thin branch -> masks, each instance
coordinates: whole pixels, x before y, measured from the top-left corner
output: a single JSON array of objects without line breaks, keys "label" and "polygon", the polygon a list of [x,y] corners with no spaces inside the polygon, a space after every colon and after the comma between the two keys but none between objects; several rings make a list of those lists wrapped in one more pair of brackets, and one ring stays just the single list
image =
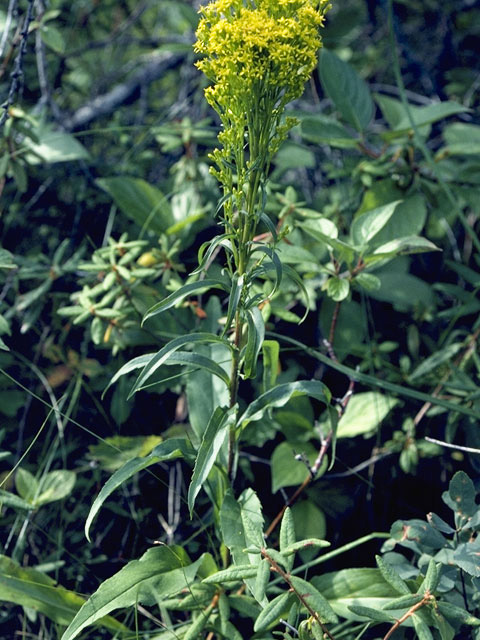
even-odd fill
[{"label": "thin branch", "polygon": [[480,454],[480,449],[479,449],[457,445],[433,438],[426,436],[425,440],[443,447],[449,448],[469,453]]},{"label": "thin branch", "polygon": [[7,98],[2,106],[3,112],[0,118],[0,128],[4,125],[9,116],[9,109],[13,102],[19,86],[20,80],[23,76],[23,60],[26,50],[30,24],[33,18],[33,9],[35,0],[29,0],[29,4],[20,35],[21,37],[19,50],[14,63],[14,67],[10,77],[11,77],[11,82]]},{"label": "thin branch", "polygon": [[11,25],[14,15],[16,15],[18,8],[18,0],[9,0],[9,4],[6,18],[5,22],[4,29],[0,43],[0,58],[3,57],[9,34]]}]

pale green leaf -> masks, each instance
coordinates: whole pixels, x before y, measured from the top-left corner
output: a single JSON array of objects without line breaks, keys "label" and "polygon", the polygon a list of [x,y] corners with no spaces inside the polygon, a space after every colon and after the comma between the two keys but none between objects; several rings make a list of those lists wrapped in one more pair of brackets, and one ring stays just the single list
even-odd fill
[{"label": "pale green leaf", "polygon": [[222,280],[207,279],[189,283],[184,285],[164,299],[150,308],[143,317],[142,324],[148,319],[157,315],[174,306],[189,295],[202,293],[213,288],[221,289],[225,291],[229,291],[226,285]]}]

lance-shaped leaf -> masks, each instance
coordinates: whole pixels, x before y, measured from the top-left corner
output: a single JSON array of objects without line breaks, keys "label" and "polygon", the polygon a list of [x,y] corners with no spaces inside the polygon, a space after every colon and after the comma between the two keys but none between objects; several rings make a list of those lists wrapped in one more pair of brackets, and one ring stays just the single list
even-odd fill
[{"label": "lance-shaped leaf", "polygon": [[427,592],[434,593],[437,587],[438,583],[440,579],[440,574],[434,559],[431,557],[424,580],[418,590],[418,594],[423,594]]},{"label": "lance-shaped leaf", "polygon": [[395,570],[392,566],[385,562],[380,556],[376,556],[377,565],[385,581],[389,583],[397,592],[403,595],[411,595],[411,591],[405,582]]},{"label": "lance-shaped leaf", "polygon": [[181,336],[170,341],[154,356],[144,368],[142,372],[137,379],[127,398],[128,399],[135,393],[142,388],[148,379],[154,374],[156,370],[170,358],[172,354],[183,346],[199,343],[210,343],[214,342],[224,344],[226,347],[231,348],[227,340],[213,334],[200,332]]},{"label": "lance-shaped leaf", "polygon": [[135,474],[144,469],[159,462],[177,459],[182,457],[191,459],[194,455],[194,449],[187,440],[180,438],[172,438],[157,445],[147,457],[137,457],[130,460],[126,463],[107,480],[93,504],[88,515],[85,525],[85,535],[90,542],[89,529],[96,515],[107,498],[121,485]]},{"label": "lance-shaped leaf", "polygon": [[307,604],[310,610],[315,611],[324,622],[338,623],[338,617],[324,596],[310,583],[296,576],[291,576],[290,579],[293,587],[304,605]]},{"label": "lance-shaped leaf", "polygon": [[263,366],[263,391],[265,392],[274,387],[275,385],[279,370],[279,355],[280,347],[278,341],[274,340],[263,340],[262,344]]},{"label": "lance-shaped leaf", "polygon": [[269,408],[277,408],[285,405],[293,395],[307,395],[316,399],[328,405],[331,398],[330,392],[324,384],[318,381],[297,381],[295,382],[281,384],[261,395],[249,405],[247,409],[239,419],[237,425],[244,427],[250,422],[260,420]]},{"label": "lance-shaped leaf", "polygon": [[272,290],[269,295],[269,297],[272,297],[280,285],[281,283],[283,272],[283,265],[281,261],[276,252],[269,247],[264,245],[260,245],[255,247],[254,251],[251,253],[260,252],[265,253],[269,257],[273,267],[275,271],[275,281],[274,286]]},{"label": "lance-shaped leaf", "polygon": [[222,335],[223,337],[228,331],[232,323],[240,301],[243,288],[244,284],[244,276],[239,276],[235,273],[232,279],[232,284],[230,292],[227,314],[225,325]]},{"label": "lance-shaped leaf", "polygon": [[102,617],[114,610],[128,607],[141,603],[148,605],[157,604],[157,601],[175,594],[188,587],[194,579],[203,557],[199,558],[195,563],[189,564],[188,558],[182,547],[169,547],[163,546],[150,549],[138,560],[131,561],[115,575],[103,582],[97,590],[81,608],[63,635],[61,640],[72,640],[79,635],[84,628],[92,624]]},{"label": "lance-shaped leaf", "polygon": [[[28,607],[43,614],[58,624],[66,626],[70,623],[85,601],[81,596],[60,586],[51,578],[44,573],[35,569],[20,566],[13,560],[5,556],[0,556],[0,600],[4,602],[10,602],[21,606]],[[129,631],[124,625],[109,616],[98,620],[98,624],[118,632]]]},{"label": "lance-shaped leaf", "polygon": [[360,605],[349,605],[348,608],[353,613],[359,616],[366,617],[379,622],[395,622],[395,618],[391,615],[383,611]]},{"label": "lance-shaped leaf", "polygon": [[234,423],[237,408],[236,406],[229,409],[222,407],[217,407],[211,417],[203,436],[198,452],[192,477],[188,492],[188,505],[191,518],[196,497],[207,478],[216,460],[218,454],[227,437],[229,428]]},{"label": "lance-shaped leaf", "polygon": [[142,319],[142,325],[147,319],[157,315],[174,306],[186,297],[190,295],[206,291],[213,288],[221,289],[225,291],[229,291],[226,285],[222,280],[209,279],[205,279],[184,285],[164,299],[150,308]]},{"label": "lance-shaped leaf", "polygon": [[465,609],[462,608],[444,601],[437,602],[437,606],[440,612],[449,620],[476,627],[480,626],[480,619],[474,616]]},{"label": "lance-shaped leaf", "polygon": [[361,214],[354,219],[351,229],[351,237],[353,243],[361,246],[370,242],[381,229],[385,226],[392,216],[396,208],[402,201],[394,201]]},{"label": "lance-shaped leaf", "polygon": [[283,593],[275,598],[265,606],[259,615],[254,625],[254,631],[259,632],[266,629],[280,618],[289,609],[290,593]]},{"label": "lance-shaped leaf", "polygon": [[31,510],[35,509],[35,505],[14,494],[4,490],[0,490],[0,507],[11,507],[16,509]]},{"label": "lance-shaped leaf", "polygon": [[441,249],[425,238],[418,236],[406,236],[390,241],[376,248],[372,256],[367,256],[364,261],[369,262],[374,258],[393,255],[407,255],[435,251],[441,251]]},{"label": "lance-shaped leaf", "polygon": [[412,617],[413,623],[418,639],[419,640],[434,640],[434,637],[427,623],[423,620],[417,614],[413,614]]},{"label": "lance-shaped leaf", "polygon": [[245,378],[256,378],[256,366],[259,353],[264,339],[265,329],[264,321],[261,313],[257,306],[254,306],[247,310],[248,336],[245,352],[244,374]]},{"label": "lance-shaped leaf", "polygon": [[323,548],[327,547],[331,545],[331,543],[325,540],[314,538],[310,538],[308,539],[304,539],[294,543],[286,547],[282,551],[282,555],[287,556],[291,555],[298,551],[304,550],[310,548]]},{"label": "lance-shaped leaf", "polygon": [[383,610],[392,610],[409,609],[413,606],[417,604],[423,599],[423,595],[419,594],[412,594],[403,596],[393,599],[382,607]]},{"label": "lance-shaped leaf", "polygon": [[258,602],[262,602],[265,596],[266,590],[270,577],[270,563],[265,557],[259,565],[258,565],[254,589],[255,597]]},{"label": "lance-shaped leaf", "polygon": [[208,584],[217,583],[229,582],[242,580],[250,578],[255,578],[257,574],[257,567],[249,564],[237,565],[232,566],[227,569],[219,571],[202,580],[203,582]]}]

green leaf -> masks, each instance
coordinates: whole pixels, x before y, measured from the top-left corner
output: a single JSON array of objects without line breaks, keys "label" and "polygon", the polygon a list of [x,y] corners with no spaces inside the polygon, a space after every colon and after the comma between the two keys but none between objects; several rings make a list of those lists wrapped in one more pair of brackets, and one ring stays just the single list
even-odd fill
[{"label": "green leaf", "polygon": [[[44,573],[34,569],[19,566],[15,561],[5,556],[0,556],[0,600],[30,608],[43,614],[56,623],[65,626],[70,623],[85,601],[82,597],[71,591],[57,585],[55,581]],[[98,619],[98,623],[108,628],[113,632],[128,631],[123,625],[112,618],[107,617]]]},{"label": "green leaf", "polygon": [[263,367],[263,393],[274,387],[275,385],[279,370],[279,357],[280,347],[278,341],[274,340],[263,340],[262,345]]},{"label": "green leaf", "polygon": [[221,336],[225,336],[232,324],[234,318],[237,311],[244,285],[244,276],[239,276],[236,272],[232,279],[232,283],[230,291],[227,315],[224,329]]},{"label": "green leaf", "polygon": [[393,599],[382,607],[383,610],[390,610],[409,609],[420,602],[423,598],[422,594],[416,593],[418,594],[413,594],[402,596],[398,598]]},{"label": "green leaf", "polygon": [[365,392],[354,394],[348,404],[345,412],[339,422],[337,429],[337,438],[354,437],[360,435],[370,435],[374,433],[377,428],[392,409],[398,404],[398,400],[382,394],[378,392]]},{"label": "green leaf", "polygon": [[375,258],[383,256],[396,255],[406,255],[437,251],[441,251],[441,249],[425,238],[417,236],[408,236],[406,237],[398,238],[376,248],[373,254],[366,256],[365,260],[368,264]]},{"label": "green leaf", "polygon": [[350,283],[346,278],[342,278],[334,276],[330,278],[327,283],[327,294],[336,302],[340,302],[347,298],[349,294],[350,290]]},{"label": "green leaf", "polygon": [[206,279],[189,283],[182,286],[163,300],[156,304],[147,311],[142,320],[142,325],[148,319],[157,315],[174,306],[186,297],[195,293],[195,294],[209,290],[213,288],[221,289],[225,291],[229,291],[226,285],[223,281],[214,279]]},{"label": "green leaf", "polygon": [[51,502],[62,499],[68,496],[72,491],[76,481],[76,475],[74,472],[66,470],[56,470],[46,474],[40,482],[39,493],[34,500],[34,505],[38,507]]},{"label": "green leaf", "polygon": [[475,487],[472,481],[466,473],[462,471],[458,471],[454,475],[449,484],[449,488],[448,493],[444,493],[442,497],[445,503],[457,513],[460,517],[465,519],[469,516],[473,516],[477,511],[478,507],[476,504],[476,492]]},{"label": "green leaf", "polygon": [[353,243],[360,246],[368,244],[385,226],[393,215],[396,208],[402,201],[397,200],[358,215],[354,220],[351,229],[351,238]]},{"label": "green leaf", "polygon": [[271,467],[272,493],[276,493],[280,488],[300,485],[309,473],[307,466],[303,460],[299,460],[295,458],[295,452],[304,455],[310,466],[313,465],[318,454],[317,449],[309,442],[302,443],[298,446],[298,450],[287,442],[281,442],[275,449],[271,458]]},{"label": "green leaf", "polygon": [[[299,501],[293,505],[292,510],[295,525],[295,529],[297,536],[301,541],[319,536],[323,537],[326,533],[326,519],[323,511],[310,499]],[[312,554],[307,555],[310,558]]]},{"label": "green leaf", "polygon": [[257,574],[257,567],[249,564],[237,565],[232,566],[227,569],[219,571],[203,579],[203,582],[209,584],[237,581],[249,578],[255,578]]},{"label": "green leaf", "polygon": [[36,155],[29,158],[29,164],[40,164],[42,161],[48,163],[68,162],[78,160],[88,160],[90,156],[85,148],[75,137],[68,133],[56,130],[52,130],[48,125],[38,126],[35,130],[38,142],[35,142],[29,138],[24,139],[24,144]]},{"label": "green leaf", "polygon": [[377,273],[381,281],[381,285],[380,289],[370,292],[370,296],[378,300],[392,303],[396,308],[409,310],[413,307],[419,306],[423,308],[435,307],[435,298],[431,286],[422,280],[410,274],[393,271],[385,271],[387,272]]},{"label": "green leaf", "polygon": [[182,547],[164,547],[150,548],[139,560],[131,561],[114,576],[104,581],[96,591],[81,608],[63,635],[61,640],[72,640],[80,634],[82,630],[113,610],[132,606],[138,603],[151,604],[156,604],[156,593],[161,594],[162,598],[173,595],[190,586],[202,561],[202,557],[191,565]]},{"label": "green leaf", "polygon": [[409,382],[411,382],[426,375],[445,363],[451,361],[456,354],[464,347],[464,343],[454,343],[436,352],[424,360],[422,362],[409,376]]},{"label": "green leaf", "polygon": [[373,274],[362,272],[357,275],[354,280],[354,283],[358,284],[367,291],[374,291],[378,290],[381,286],[381,282],[379,278]]},{"label": "green leaf", "polygon": [[257,568],[254,590],[255,597],[258,602],[262,602],[265,597],[266,590],[270,577],[270,563],[265,557],[260,563]]},{"label": "green leaf", "polygon": [[307,539],[303,539],[288,546],[282,551],[283,555],[287,556],[296,552],[311,548],[324,548],[330,546],[331,544],[330,542],[316,538],[309,538]]},{"label": "green leaf", "polygon": [[456,548],[453,555],[453,559],[458,566],[471,576],[480,577],[480,541],[477,537],[474,541],[460,544]]},{"label": "green leaf", "polygon": [[134,457],[144,457],[150,453],[152,449],[163,441],[163,437],[154,435],[124,436],[117,435],[105,439],[94,445],[90,445],[88,457],[98,462],[101,467],[110,472],[116,471]]},{"label": "green leaf", "polygon": [[437,606],[440,612],[449,620],[455,622],[477,627],[480,626],[480,619],[474,616],[464,609],[444,601],[437,601]]},{"label": "green leaf", "polygon": [[357,615],[362,617],[366,617],[379,622],[395,622],[395,618],[391,615],[383,611],[360,605],[348,605],[348,609]]},{"label": "green leaf", "polygon": [[5,507],[11,507],[17,509],[31,510],[35,508],[33,504],[14,494],[4,490],[0,490],[0,508]]},{"label": "green leaf", "polygon": [[358,142],[337,119],[320,114],[309,116],[303,119],[301,123],[301,133],[303,138],[308,141],[317,144],[328,144],[331,146],[339,148],[351,148],[356,146]]},{"label": "green leaf", "polygon": [[32,504],[35,497],[39,491],[39,484],[36,478],[30,472],[20,466],[16,471],[15,476],[15,487],[18,493],[23,499]]},{"label": "green leaf", "polygon": [[170,206],[162,192],[142,179],[124,176],[98,179],[96,183],[111,196],[116,204],[124,214],[135,222],[142,228],[149,229],[158,235],[166,231],[174,221]]},{"label": "green leaf", "polygon": [[252,402],[244,413],[239,419],[237,425],[243,428],[250,422],[260,420],[269,408],[277,408],[283,406],[289,401],[292,396],[305,395],[312,397],[328,405],[331,398],[330,390],[322,383],[317,381],[298,381],[294,382],[281,384],[261,395]]},{"label": "green leaf", "polygon": [[309,607],[319,615],[323,622],[338,623],[338,618],[328,602],[322,594],[310,583],[296,576],[291,576],[290,579],[293,587],[299,596],[301,596],[301,601],[307,603]]},{"label": "green leaf", "polygon": [[290,598],[290,593],[284,593],[271,600],[261,612],[255,622],[254,627],[254,632],[260,632],[265,630],[276,622],[277,622],[280,617],[285,614],[288,609],[288,605]]},{"label": "green leaf", "polygon": [[215,462],[219,452],[225,441],[228,434],[229,427],[234,423],[236,415],[237,408],[233,407],[229,409],[222,407],[217,407],[211,417],[203,436],[201,444],[198,452],[192,477],[188,492],[188,506],[191,518],[196,497],[207,478]]},{"label": "green leaf", "polygon": [[44,43],[51,49],[56,53],[61,54],[65,53],[66,45],[65,40],[61,31],[55,27],[50,25],[42,25],[40,31],[40,35]]},{"label": "green leaf", "polygon": [[201,611],[193,622],[188,628],[187,633],[183,636],[183,640],[195,640],[199,638],[199,636],[207,624],[212,609],[211,604],[205,611]]},{"label": "green leaf", "polygon": [[85,535],[90,542],[89,529],[96,515],[107,498],[121,485],[135,474],[144,469],[159,462],[163,462],[180,458],[192,458],[194,453],[193,449],[186,439],[177,438],[173,438],[159,444],[147,457],[139,457],[131,459],[109,478],[103,487],[94,502],[89,512],[85,525]]},{"label": "green leaf", "polygon": [[[470,111],[468,108],[454,101],[445,101],[415,109],[413,113],[413,119],[416,126],[419,127],[437,122],[453,115]],[[410,120],[406,114],[395,127],[395,132],[410,130],[411,126]]]},{"label": "green leaf", "polygon": [[319,68],[321,81],[327,94],[347,122],[360,132],[366,129],[373,116],[373,101],[368,87],[365,82],[349,64],[343,61],[334,54],[325,49],[321,51]]},{"label": "green leaf", "polygon": [[289,548],[296,543],[296,537],[293,516],[290,507],[287,507],[283,515],[281,523],[279,540],[280,550],[283,553],[285,549]]},{"label": "green leaf", "polygon": [[442,565],[438,565],[438,568],[433,558],[431,558],[428,565],[427,571],[425,577],[418,591],[419,594],[423,594],[428,591],[433,594],[437,587],[440,578],[439,567]]},{"label": "green leaf", "polygon": [[382,575],[385,580],[389,584],[399,593],[403,595],[411,595],[411,592],[404,580],[400,577],[393,567],[382,559],[381,557],[377,555],[376,558],[377,565]]},{"label": "green leaf", "polygon": [[[127,398],[131,398],[133,394],[137,392],[155,372],[160,366],[166,362],[175,351],[184,346],[199,343],[219,343],[224,345],[230,349],[231,347],[228,341],[220,337],[210,333],[205,333],[199,332],[178,337],[167,343],[148,363],[144,368],[142,372],[137,379],[130,392]],[[222,369],[222,375],[225,375],[223,371]]]},{"label": "green leaf", "polygon": [[252,306],[247,312],[248,335],[245,353],[244,376],[247,379],[256,377],[256,368],[258,356],[263,344],[265,329],[264,321],[261,313],[257,306]]},{"label": "green leaf", "polygon": [[415,612],[412,616],[413,623],[418,639],[419,640],[435,640],[426,622],[423,621]]}]

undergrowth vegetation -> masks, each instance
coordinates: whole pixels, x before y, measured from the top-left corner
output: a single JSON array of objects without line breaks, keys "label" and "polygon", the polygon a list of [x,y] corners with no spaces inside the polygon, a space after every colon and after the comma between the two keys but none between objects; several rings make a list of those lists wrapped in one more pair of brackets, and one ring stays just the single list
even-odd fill
[{"label": "undergrowth vegetation", "polygon": [[0,12],[0,134],[0,462],[1,549],[0,562],[0,638],[70,639],[74,638],[356,640],[480,638],[479,433],[480,240],[478,233],[480,170],[479,76],[474,64],[480,12],[470,1],[438,3],[289,0],[216,0],[209,3],[158,1],[11,0]]}]

